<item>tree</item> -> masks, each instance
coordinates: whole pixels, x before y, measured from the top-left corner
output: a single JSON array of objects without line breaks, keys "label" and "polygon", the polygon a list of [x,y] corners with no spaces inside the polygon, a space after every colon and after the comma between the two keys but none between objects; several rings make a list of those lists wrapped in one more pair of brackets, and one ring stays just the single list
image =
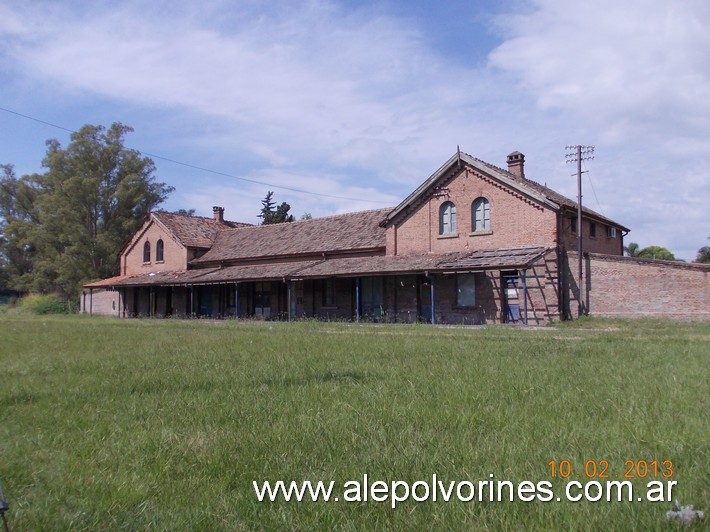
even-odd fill
[{"label": "tree", "polygon": [[310,220],[313,218],[311,213],[309,212],[305,212],[307,213],[302,214],[300,218],[301,221],[306,220]]},{"label": "tree", "polygon": [[628,257],[647,258],[665,260],[677,260],[671,252],[665,248],[658,246],[649,246],[642,249],[640,247],[637,243],[631,242],[626,246],[624,246],[624,251]]},{"label": "tree", "polygon": [[639,251],[636,256],[642,258],[647,258],[665,260],[676,260],[674,256],[670,251],[665,248],[658,246],[648,246]]},{"label": "tree", "polygon": [[10,286],[15,289],[62,293],[66,298],[76,297],[83,282],[119,274],[118,254],[122,246],[138,228],[147,214],[166,199],[174,189],[153,179],[155,168],[152,160],[124,146],[124,136],[133,129],[120,123],[115,123],[109,128],[87,125],[71,135],[71,142],[64,150],[56,139],[47,141],[47,153],[42,165],[48,170],[43,174],[35,174],[17,179],[9,166],[4,167],[0,185],[0,217],[2,221],[2,254],[8,265]]},{"label": "tree", "polygon": [[631,242],[626,246],[624,246],[624,251],[628,257],[637,257],[639,252],[640,252],[640,247],[637,243],[633,242]]},{"label": "tree", "polygon": [[705,246],[701,248],[700,248],[697,256],[695,262],[700,263],[710,263],[710,246]]},{"label": "tree", "polygon": [[294,216],[288,214],[290,207],[289,203],[283,202],[277,207],[273,199],[273,191],[268,191],[266,197],[261,201],[262,207],[259,217],[262,218],[262,225],[274,224],[278,223],[291,222],[295,220]]}]

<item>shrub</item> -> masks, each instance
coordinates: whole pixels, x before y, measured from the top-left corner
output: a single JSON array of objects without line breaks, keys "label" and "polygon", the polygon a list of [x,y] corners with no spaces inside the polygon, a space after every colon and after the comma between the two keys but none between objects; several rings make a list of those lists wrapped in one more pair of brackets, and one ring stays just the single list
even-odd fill
[{"label": "shrub", "polygon": [[33,294],[24,297],[21,301],[21,309],[40,315],[53,314],[64,314],[71,313],[74,309],[75,305],[56,294],[49,294],[45,295],[37,294]]}]

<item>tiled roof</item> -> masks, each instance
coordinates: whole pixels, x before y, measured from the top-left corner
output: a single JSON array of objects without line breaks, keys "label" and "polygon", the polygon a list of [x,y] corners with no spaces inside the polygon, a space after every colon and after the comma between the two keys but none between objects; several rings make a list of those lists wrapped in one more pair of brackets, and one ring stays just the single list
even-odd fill
[{"label": "tiled roof", "polygon": [[[496,172],[501,173],[512,179],[516,180],[523,185],[534,190],[548,198],[554,202],[562,206],[573,209],[577,209],[577,202],[547,187],[529,179],[527,177],[522,181],[509,171],[496,166],[466,154],[470,158],[475,160]],[[594,217],[609,224],[620,227],[626,230],[627,229],[616,222],[600,214],[593,210],[582,205],[583,213]]]},{"label": "tiled roof", "polygon": [[351,277],[432,272],[445,272],[526,268],[530,266],[552,249],[538,248],[501,249],[439,255],[383,256],[350,257],[315,260],[268,262],[263,264],[241,265],[218,268],[195,269],[186,271],[145,274],[131,277],[120,276],[84,286],[89,288],[104,287],[117,287],[162,285],[166,286],[197,285],[257,281],[312,279],[332,277]]},{"label": "tiled roof", "polygon": [[152,214],[175,235],[178,240],[186,247],[203,248],[203,249],[211,247],[219,231],[226,228],[245,227],[251,226],[249,224],[229,221],[219,222],[212,218],[192,216],[161,211],[157,211]]},{"label": "tiled roof", "polygon": [[324,253],[379,249],[385,247],[385,229],[379,225],[391,208],[357,212],[287,223],[235,228],[221,231],[217,236],[213,246],[205,255],[193,261],[194,264],[217,263],[249,259],[249,260],[272,257],[315,255]]},{"label": "tiled roof", "polygon": [[[527,178],[521,179],[507,170],[501,168],[462,152],[454,155],[442,166],[387,215],[386,223],[404,213],[408,213],[412,207],[426,198],[428,192],[442,180],[454,176],[452,172],[462,163],[469,165],[496,178],[507,185],[543,203],[556,210],[562,207],[574,209],[578,206],[576,202],[549,188]],[[583,212],[587,215],[623,230],[629,230],[620,224],[588,208],[583,206]]]},{"label": "tiled roof", "polygon": [[512,269],[524,267],[529,267],[541,257],[551,250],[540,247],[533,247],[531,248],[497,249],[493,250],[477,250],[450,261],[441,261],[438,265],[439,269],[444,270],[475,270],[498,269]]}]

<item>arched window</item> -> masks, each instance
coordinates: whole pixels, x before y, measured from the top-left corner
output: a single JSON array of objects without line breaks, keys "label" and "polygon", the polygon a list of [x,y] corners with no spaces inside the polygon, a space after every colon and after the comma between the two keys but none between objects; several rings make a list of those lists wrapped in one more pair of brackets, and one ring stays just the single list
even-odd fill
[{"label": "arched window", "polygon": [[164,261],[164,244],[162,239],[159,239],[156,244],[156,262],[160,262]]},{"label": "arched window", "polygon": [[150,243],[151,242],[147,241],[144,243],[143,252],[143,262],[148,264],[151,260],[151,250]]},{"label": "arched window", "polygon": [[472,204],[472,232],[483,231],[488,231],[491,229],[490,220],[490,204],[486,197],[479,197]]},{"label": "arched window", "polygon": [[444,235],[456,233],[456,208],[453,202],[446,202],[440,206],[439,219],[440,223],[439,234]]}]

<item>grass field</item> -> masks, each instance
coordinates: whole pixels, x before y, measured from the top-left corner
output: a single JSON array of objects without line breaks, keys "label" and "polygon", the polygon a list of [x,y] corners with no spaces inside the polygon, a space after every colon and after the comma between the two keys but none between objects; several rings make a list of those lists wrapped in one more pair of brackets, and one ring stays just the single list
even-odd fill
[{"label": "grass field", "polygon": [[[551,479],[550,461],[570,460],[572,475],[583,477],[587,460],[608,460],[608,480],[623,480],[626,460],[673,461],[674,499],[710,511],[709,448],[710,325],[647,321],[626,323],[586,320],[541,329],[497,328],[469,329],[422,326],[364,326],[308,322],[291,324],[160,320],[125,320],[81,317],[42,317],[5,313],[0,315],[0,480],[12,507],[7,515],[12,530],[42,529],[103,530],[126,529],[466,529],[668,529],[663,517],[672,504],[656,502],[516,502],[405,501],[392,510],[390,502],[258,502],[252,481],[336,481],[336,491],[348,480],[430,481],[433,474],[445,481],[511,480],[551,481],[556,495],[564,492],[565,479]],[[639,490],[654,477],[633,480]]]}]

